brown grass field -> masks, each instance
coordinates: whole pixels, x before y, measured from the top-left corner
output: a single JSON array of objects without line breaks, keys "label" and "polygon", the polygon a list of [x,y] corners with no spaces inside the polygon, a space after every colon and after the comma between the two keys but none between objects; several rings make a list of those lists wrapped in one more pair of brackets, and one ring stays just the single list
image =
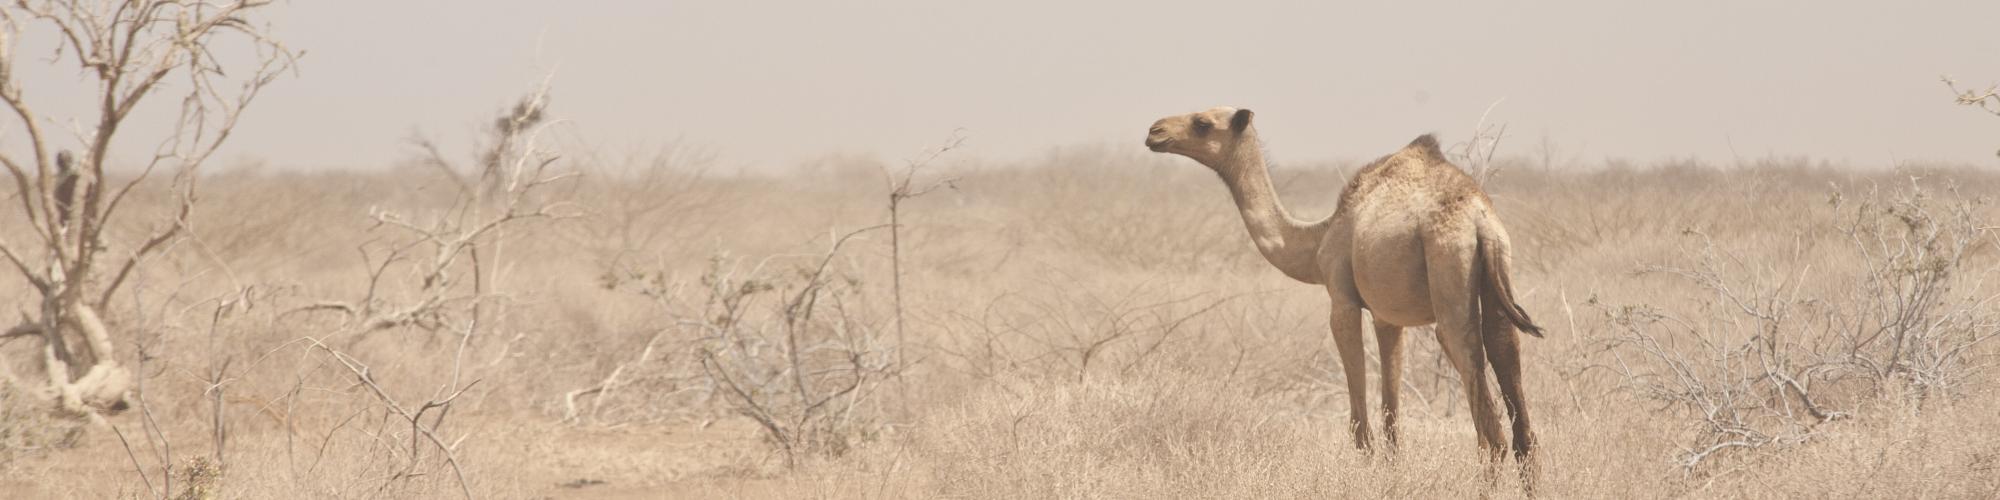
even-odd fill
[{"label": "brown grass field", "polygon": [[[520,220],[483,242],[476,281],[468,258],[448,265],[450,299],[435,317],[360,329],[330,302],[404,307],[422,300],[425,240],[370,215],[395,212],[418,226],[461,205],[455,186],[422,166],[367,173],[216,169],[202,183],[192,232],[146,266],[106,314],[143,377],[142,404],[99,425],[50,421],[27,398],[7,394],[0,426],[0,490],[9,498],[122,498],[186,492],[230,498],[461,497],[461,485],[444,453],[382,401],[386,395],[413,412],[457,378],[471,388],[417,420],[449,448],[473,496],[499,498],[1384,498],[1522,495],[1512,471],[1488,484],[1463,397],[1427,329],[1412,329],[1399,452],[1366,454],[1350,444],[1344,382],[1328,336],[1324,291],[1288,280],[1257,256],[1221,183],[1196,163],[1143,152],[1131,147],[1064,148],[1018,164],[984,164],[947,154],[917,179],[955,179],[950,186],[902,202],[898,253],[886,227],[840,237],[890,221],[883,169],[865,161],[829,161],[778,174],[720,173],[699,155],[564,160],[554,167],[581,174],[546,186],[528,199],[563,217]],[[1845,169],[1774,159],[1721,166],[1676,161],[1650,166],[1509,166],[1487,185],[1514,240],[1516,290],[1549,335],[1525,340],[1527,385],[1543,453],[1541,496],[1556,498],[2000,498],[2000,407],[1996,305],[1995,193],[2000,174],[1958,168]],[[1329,212],[1352,165],[1276,165],[1273,175],[1293,213],[1316,218]],[[128,243],[170,208],[157,186],[122,220]],[[12,275],[0,279],[0,302],[33,305],[33,290]],[[33,359],[31,339],[0,346],[10,360]],[[892,264],[902,267],[901,337]],[[367,384],[332,355],[367,365]],[[26,235],[11,215],[0,230]]]}]

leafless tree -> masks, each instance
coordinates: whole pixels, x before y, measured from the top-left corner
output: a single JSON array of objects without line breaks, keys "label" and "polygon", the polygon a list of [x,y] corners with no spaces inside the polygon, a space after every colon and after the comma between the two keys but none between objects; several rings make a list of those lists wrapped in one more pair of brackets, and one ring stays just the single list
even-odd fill
[{"label": "leafless tree", "polygon": [[936,160],[945,154],[962,147],[965,141],[961,131],[957,131],[941,145],[926,152],[921,157],[907,161],[905,170],[893,173],[886,165],[883,170],[889,190],[888,207],[890,213],[892,298],[895,310],[895,331],[897,344],[895,362],[898,373],[907,368],[905,352],[908,346],[905,333],[905,313],[903,305],[901,228],[901,206],[904,201],[923,196],[942,188],[956,189],[957,178],[949,177],[920,183],[915,181],[921,171],[932,165]]},{"label": "leafless tree", "polygon": [[[8,382],[51,399],[66,414],[94,417],[101,411],[122,409],[133,379],[113,348],[119,343],[102,318],[116,292],[148,257],[163,250],[185,230],[196,199],[197,171],[232,134],[245,110],[264,88],[293,67],[297,55],[254,18],[272,0],[16,0],[0,6],[0,99],[12,113],[8,148],[0,149],[0,161],[14,183],[20,214],[32,231],[0,236],[0,256],[39,292],[39,304],[3,337],[39,337],[44,344],[38,365],[46,378],[29,382],[1,365]],[[41,114],[47,101],[18,79],[23,37],[57,34],[51,56],[32,55],[26,61],[75,66],[95,88],[90,115],[72,120]],[[137,160],[138,172],[112,179],[106,166],[121,131],[150,97],[164,93],[180,102],[150,155]],[[171,173],[176,207],[139,239],[129,240],[110,231],[132,189],[159,172]]]},{"label": "leafless tree", "polygon": [[[360,245],[369,283],[361,297],[350,301],[324,300],[293,312],[332,311],[343,314],[333,331],[304,339],[309,354],[334,363],[378,404],[382,419],[408,428],[396,437],[395,469],[376,490],[387,491],[392,485],[428,474],[424,468],[441,465],[450,470],[464,497],[475,496],[458,459],[463,436],[454,439],[444,426],[460,397],[480,384],[480,366],[466,360],[476,340],[491,332],[494,313],[488,304],[503,298],[498,273],[503,232],[533,220],[565,219],[576,215],[573,202],[548,195],[551,185],[576,177],[572,172],[554,166],[560,158],[546,146],[543,136],[554,123],[546,120],[549,87],[546,82],[502,112],[492,128],[490,142],[479,147],[471,170],[455,166],[426,141],[419,141],[428,163],[455,175],[460,182],[445,210],[420,216],[389,209],[373,209],[368,217],[390,234]],[[421,381],[384,380],[352,348],[371,332],[408,327],[456,336],[450,359],[434,360],[436,366],[450,368],[423,401],[396,397],[398,387],[425,383]],[[382,282],[393,273],[406,273],[413,293],[391,294]],[[439,463],[423,458],[434,449]]]},{"label": "leafless tree", "polygon": [[[323,300],[303,310],[330,310],[344,313],[349,345],[375,331],[409,325],[432,331],[464,330],[454,322],[477,320],[480,304],[490,299],[496,284],[498,267],[491,262],[503,241],[501,232],[531,220],[575,217],[577,208],[571,201],[551,199],[547,192],[552,184],[575,178],[574,173],[552,167],[561,158],[544,147],[540,136],[550,124],[543,121],[549,93],[546,83],[496,118],[492,141],[478,150],[474,181],[462,181],[445,211],[417,216],[394,210],[374,209],[369,215],[377,229],[388,229],[392,234],[362,243],[357,249],[366,265],[368,284],[362,296],[350,301]],[[407,271],[415,286],[414,294],[389,297],[382,282],[391,271]],[[453,174],[464,173],[428,141],[418,140],[425,162]],[[469,279],[470,291],[461,286]]]}]

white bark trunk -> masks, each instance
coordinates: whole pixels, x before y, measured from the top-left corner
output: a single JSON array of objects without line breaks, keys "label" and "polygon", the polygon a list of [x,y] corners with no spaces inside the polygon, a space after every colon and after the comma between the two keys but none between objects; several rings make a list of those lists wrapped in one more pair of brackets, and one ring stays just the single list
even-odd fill
[{"label": "white bark trunk", "polygon": [[[132,385],[132,374],[118,363],[109,333],[101,319],[90,306],[79,303],[72,306],[70,318],[76,330],[82,335],[95,363],[83,376],[72,382],[60,387],[63,409],[81,413],[108,410],[121,410]],[[67,370],[58,371],[51,369],[52,377],[67,377]]]}]

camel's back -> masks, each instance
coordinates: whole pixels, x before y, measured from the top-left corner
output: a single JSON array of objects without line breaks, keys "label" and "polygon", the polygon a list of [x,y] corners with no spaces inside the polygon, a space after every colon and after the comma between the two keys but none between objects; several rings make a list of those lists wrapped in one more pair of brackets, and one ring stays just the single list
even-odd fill
[{"label": "camel's back", "polygon": [[1366,219],[1416,217],[1430,219],[1459,213],[1464,208],[1484,208],[1491,202],[1475,181],[1447,159],[1432,135],[1422,135],[1400,150],[1376,160],[1355,174],[1343,190],[1336,215],[1356,216]]}]

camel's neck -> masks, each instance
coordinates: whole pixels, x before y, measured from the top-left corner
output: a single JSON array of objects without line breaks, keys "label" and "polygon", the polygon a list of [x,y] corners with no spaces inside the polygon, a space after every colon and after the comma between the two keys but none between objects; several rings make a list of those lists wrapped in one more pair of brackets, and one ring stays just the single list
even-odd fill
[{"label": "camel's neck", "polygon": [[1289,277],[1307,283],[1319,283],[1323,281],[1317,255],[1327,224],[1302,222],[1292,218],[1282,205],[1271,182],[1261,149],[1253,137],[1246,139],[1233,155],[1223,159],[1229,165],[1213,165],[1230,189],[1255,245],[1267,260]]}]

